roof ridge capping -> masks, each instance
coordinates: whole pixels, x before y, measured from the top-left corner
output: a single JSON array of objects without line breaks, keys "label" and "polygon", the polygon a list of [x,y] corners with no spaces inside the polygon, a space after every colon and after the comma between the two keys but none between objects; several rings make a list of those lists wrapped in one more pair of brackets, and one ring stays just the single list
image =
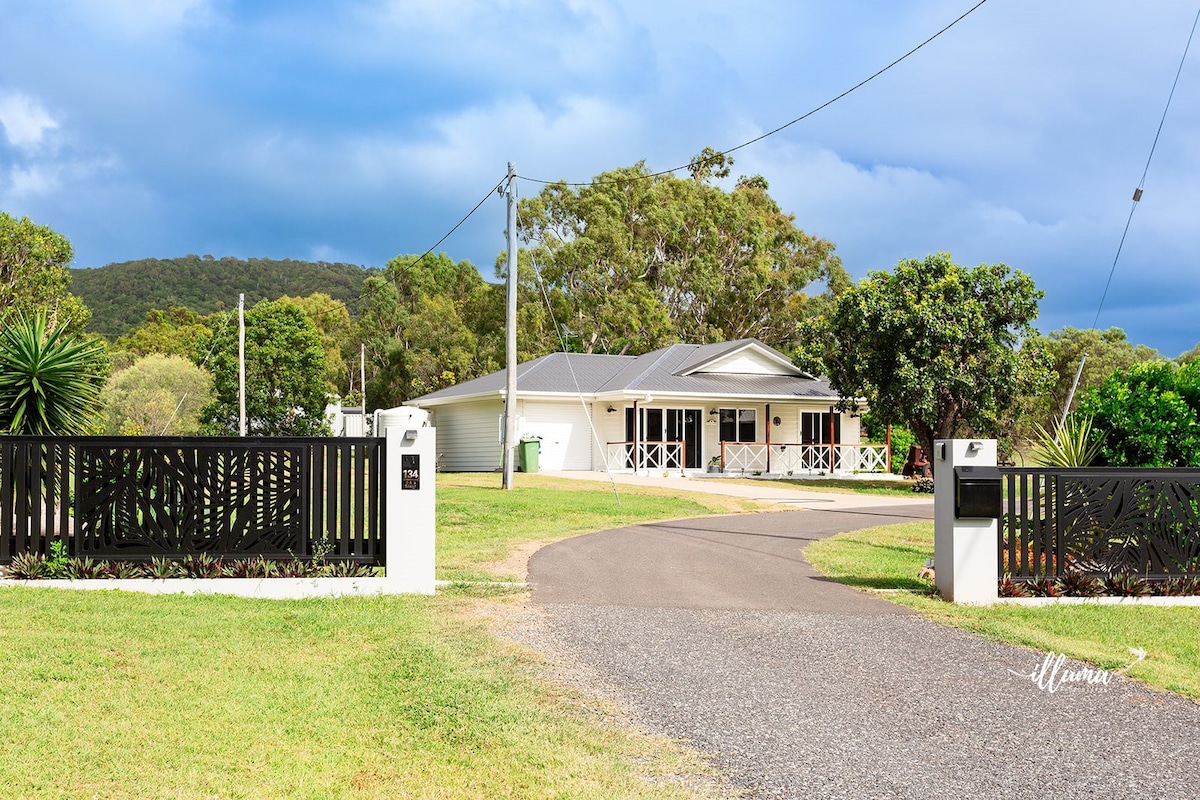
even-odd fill
[{"label": "roof ridge capping", "polygon": [[683,377],[704,372],[721,372],[713,369],[722,363],[731,361],[737,356],[747,351],[753,352],[764,361],[779,367],[781,371],[768,374],[791,375],[811,379],[818,379],[813,375],[800,369],[786,355],[753,337],[737,340],[732,342],[697,346],[696,359],[684,365],[674,374]]}]

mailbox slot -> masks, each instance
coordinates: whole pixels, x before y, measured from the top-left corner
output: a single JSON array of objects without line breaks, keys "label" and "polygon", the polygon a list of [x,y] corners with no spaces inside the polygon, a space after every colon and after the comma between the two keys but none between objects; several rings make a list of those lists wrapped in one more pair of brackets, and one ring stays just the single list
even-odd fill
[{"label": "mailbox slot", "polygon": [[956,466],[954,470],[955,474],[955,518],[999,518],[1002,514],[1002,479],[998,467],[972,466]]}]

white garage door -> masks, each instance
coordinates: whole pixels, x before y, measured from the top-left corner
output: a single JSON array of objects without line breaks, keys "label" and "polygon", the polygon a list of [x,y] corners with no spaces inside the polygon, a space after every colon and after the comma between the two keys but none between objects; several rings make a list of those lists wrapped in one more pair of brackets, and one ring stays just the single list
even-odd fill
[{"label": "white garage door", "polygon": [[524,412],[524,435],[541,437],[539,463],[541,470],[592,470],[592,438],[587,413],[581,403],[542,403],[526,401]]}]

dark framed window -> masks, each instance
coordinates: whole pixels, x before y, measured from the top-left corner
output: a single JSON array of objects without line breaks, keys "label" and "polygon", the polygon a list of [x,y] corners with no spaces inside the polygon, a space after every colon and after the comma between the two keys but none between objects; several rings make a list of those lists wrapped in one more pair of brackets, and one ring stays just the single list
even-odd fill
[{"label": "dark framed window", "polygon": [[752,443],[757,441],[756,434],[756,409],[728,409],[724,408],[719,410],[719,435],[721,441]]}]

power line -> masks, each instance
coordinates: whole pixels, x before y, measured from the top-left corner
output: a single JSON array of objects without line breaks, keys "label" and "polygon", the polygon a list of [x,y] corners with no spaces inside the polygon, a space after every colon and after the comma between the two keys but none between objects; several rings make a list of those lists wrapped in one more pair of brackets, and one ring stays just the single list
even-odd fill
[{"label": "power line", "polygon": [[1200,18],[1199,8],[1190,32],[1161,118],[1152,143],[1141,178],[1134,192],[1131,206],[1096,313],[1093,323],[1091,327],[1095,329],[1116,269],[1131,223],[1133,215],[1141,199],[1148,171],[1168,113],[1170,106]]},{"label": "power line", "polygon": [[[505,181],[508,181],[508,175],[505,175],[497,184],[488,190],[484,197],[482,197],[472,210],[468,211],[466,216],[461,219],[437,241],[414,261],[408,266],[415,266],[419,264],[424,260],[447,239],[454,235],[455,231],[475,215],[475,212],[480,210],[483,205],[496,193],[504,188]],[[368,291],[364,290],[360,295],[353,300],[348,300],[342,303],[338,303],[337,307],[326,308],[321,312],[317,312],[313,317],[320,317],[320,315],[333,313],[339,311],[343,308],[349,313],[351,303],[359,303],[367,299],[373,294],[373,291]],[[395,278],[392,278],[391,284],[396,285]],[[382,288],[384,284],[380,282],[379,287]]]},{"label": "power line", "polygon": [[[827,101],[798,117],[754,138],[730,148],[716,152],[709,159],[714,159],[747,147],[776,134],[812,116],[848,96],[890,70],[945,33],[985,4],[988,0],[980,0],[977,3],[941,29],[905,53],[871,75]],[[645,180],[669,174],[695,166],[697,162],[693,161],[683,165],[642,176],[638,176],[628,180]],[[600,185],[604,182],[572,182],[543,180],[520,175],[521,179],[546,185],[560,183],[567,186],[581,186]]]}]

